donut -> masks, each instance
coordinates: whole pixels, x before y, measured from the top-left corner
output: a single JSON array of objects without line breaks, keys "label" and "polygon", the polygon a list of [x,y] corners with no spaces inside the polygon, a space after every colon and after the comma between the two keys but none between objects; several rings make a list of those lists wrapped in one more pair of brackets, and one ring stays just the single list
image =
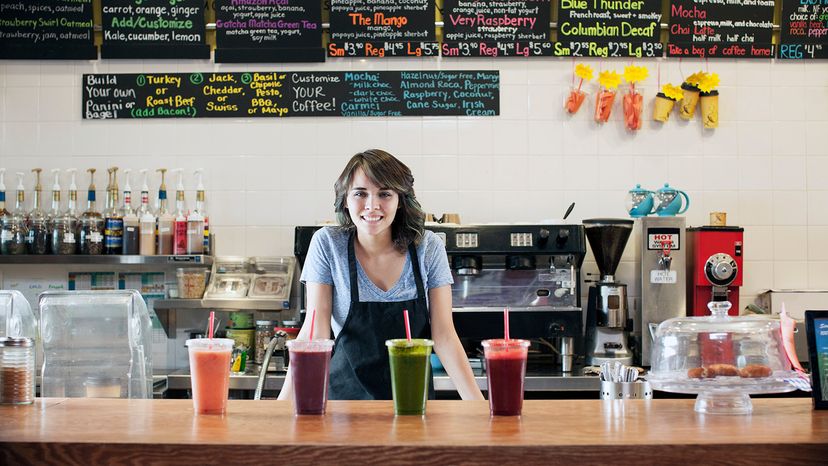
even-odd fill
[{"label": "donut", "polygon": [[707,377],[712,378],[719,376],[730,377],[736,377],[740,376],[740,371],[736,366],[729,364],[712,364],[706,367],[707,373]]},{"label": "donut", "polygon": [[767,377],[771,376],[773,371],[770,367],[764,365],[756,364],[751,364],[742,368],[740,372],[740,376],[744,378],[758,378]]},{"label": "donut", "polygon": [[695,367],[697,368],[692,368],[688,370],[687,374],[688,378],[699,379],[705,378],[706,376],[706,372],[705,368],[701,367]]}]

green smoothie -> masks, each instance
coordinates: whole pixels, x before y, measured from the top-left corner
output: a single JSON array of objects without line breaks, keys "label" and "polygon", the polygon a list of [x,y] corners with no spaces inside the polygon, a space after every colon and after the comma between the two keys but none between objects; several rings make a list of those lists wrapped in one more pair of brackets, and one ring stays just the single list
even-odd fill
[{"label": "green smoothie", "polygon": [[409,341],[405,339],[386,340],[389,355],[395,415],[424,415],[428,390],[430,374],[430,356],[432,349],[433,341],[425,339],[413,339]]}]

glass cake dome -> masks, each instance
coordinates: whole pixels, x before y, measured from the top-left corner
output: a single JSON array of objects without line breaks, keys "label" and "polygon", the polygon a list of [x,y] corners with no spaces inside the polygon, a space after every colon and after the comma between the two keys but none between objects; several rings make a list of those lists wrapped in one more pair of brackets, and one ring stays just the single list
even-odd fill
[{"label": "glass cake dome", "polygon": [[784,348],[778,320],[757,316],[729,316],[730,301],[709,302],[710,316],[673,318],[661,323],[655,333],[651,357],[652,365],[648,379],[654,389],[678,393],[698,394],[695,411],[708,414],[747,414],[753,410],[749,394],[789,392],[796,388],[784,380],[795,376]]}]

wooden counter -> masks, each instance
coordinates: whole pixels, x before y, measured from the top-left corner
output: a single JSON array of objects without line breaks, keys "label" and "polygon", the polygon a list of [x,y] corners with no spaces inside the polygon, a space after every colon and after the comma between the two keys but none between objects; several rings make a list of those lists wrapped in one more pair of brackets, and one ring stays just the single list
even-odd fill
[{"label": "wooden counter", "polygon": [[828,456],[828,411],[812,411],[809,399],[754,399],[754,413],[749,416],[713,416],[694,413],[692,400],[570,401],[526,400],[522,418],[489,418],[487,402],[429,401],[426,417],[393,417],[391,402],[329,402],[327,416],[294,417],[290,402],[268,401],[230,401],[227,416],[193,416],[191,400],[38,399],[32,406],[0,406],[0,464],[276,464],[369,464],[408,463],[449,465],[460,464],[540,464],[563,463],[650,464],[726,462],[730,464],[823,464]]}]

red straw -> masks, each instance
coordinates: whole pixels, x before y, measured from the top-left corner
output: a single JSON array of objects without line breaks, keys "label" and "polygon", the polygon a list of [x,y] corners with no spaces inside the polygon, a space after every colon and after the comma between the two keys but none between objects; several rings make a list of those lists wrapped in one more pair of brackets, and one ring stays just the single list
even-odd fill
[{"label": "red straw", "polygon": [[405,325],[406,337],[409,342],[411,341],[411,336],[409,318],[408,310],[404,310],[404,321]]},{"label": "red straw", "polygon": [[314,331],[315,317],[315,309],[312,310],[311,319],[311,326],[310,331],[309,340],[313,340]]},{"label": "red straw", "polygon": [[216,312],[212,311],[210,312],[209,323],[208,334],[210,339],[212,339],[214,334],[214,327],[215,313]]},{"label": "red straw", "polygon": [[505,308],[504,309],[504,330],[505,340],[509,340],[510,339],[509,332],[509,308],[507,307]]}]

